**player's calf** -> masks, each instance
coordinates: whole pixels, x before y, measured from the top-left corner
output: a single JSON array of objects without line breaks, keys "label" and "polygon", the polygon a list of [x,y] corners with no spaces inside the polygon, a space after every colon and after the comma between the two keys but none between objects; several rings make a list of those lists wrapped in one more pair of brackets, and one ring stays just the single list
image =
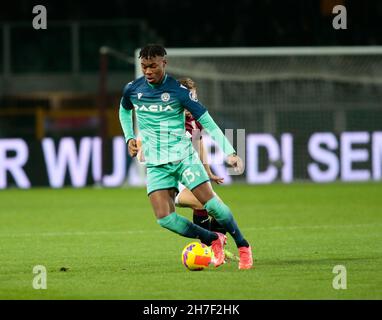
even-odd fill
[{"label": "player's calf", "polygon": [[229,232],[232,237],[233,237],[238,248],[241,247],[249,247],[249,243],[245,240],[235,220],[234,219],[229,207],[216,197],[211,198],[205,205],[205,209],[207,210],[209,214],[213,216],[222,227]]},{"label": "player's calf", "polygon": [[205,229],[193,223],[184,217],[179,215],[175,212],[174,212],[166,216],[157,220],[157,221],[160,226],[185,237],[191,238],[198,239],[204,244],[213,243],[213,241],[218,239],[218,235],[215,233]]}]

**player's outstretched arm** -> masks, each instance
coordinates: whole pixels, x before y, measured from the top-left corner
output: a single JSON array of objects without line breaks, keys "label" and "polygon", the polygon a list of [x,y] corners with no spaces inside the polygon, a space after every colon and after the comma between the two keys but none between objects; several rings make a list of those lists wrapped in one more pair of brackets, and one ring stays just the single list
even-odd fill
[{"label": "player's outstretched arm", "polygon": [[237,173],[241,174],[244,168],[243,163],[240,157],[236,153],[235,149],[234,149],[229,141],[225,136],[222,131],[217,125],[210,115],[209,115],[208,111],[204,112],[197,121],[202,125],[207,132],[223,151],[228,158],[227,159],[228,164],[232,166]]},{"label": "player's outstretched arm", "polygon": [[179,97],[183,105],[204,128],[205,130],[217,144],[227,157],[228,157],[227,161],[234,169],[237,173],[241,174],[244,169],[242,160],[237,155],[235,150],[229,141],[225,136],[221,130],[209,114],[206,108],[201,104],[199,102],[196,96],[193,95],[186,87],[180,86],[178,93],[179,93]]}]

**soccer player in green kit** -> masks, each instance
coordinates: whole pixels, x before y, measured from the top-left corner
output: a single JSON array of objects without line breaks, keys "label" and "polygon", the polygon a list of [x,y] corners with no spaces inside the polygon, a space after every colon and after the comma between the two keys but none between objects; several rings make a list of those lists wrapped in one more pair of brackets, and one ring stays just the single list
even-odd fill
[{"label": "soccer player in green kit", "polygon": [[204,206],[208,213],[216,219],[232,236],[238,248],[240,260],[238,269],[250,269],[253,264],[251,247],[240,231],[228,206],[216,197],[209,183],[209,178],[202,164],[185,132],[185,120],[184,109],[190,111],[194,118],[203,126],[205,131],[214,139],[227,156],[227,162],[239,172],[243,170],[242,160],[236,154],[235,150],[211,117],[206,109],[189,90],[165,72],[167,51],[161,46],[155,44],[142,47],[139,55],[143,76],[127,84],[124,89],[119,110],[120,121],[128,147],[130,156],[135,157],[139,150],[133,128],[132,110],[135,109],[138,127],[144,147],[144,154],[147,170],[147,192],[159,225],[185,237],[199,239],[203,243],[210,245],[214,255],[213,264],[217,267],[224,263],[224,246],[226,242],[226,235],[204,229],[176,213],[174,201],[178,188],[178,181],[186,186]]}]

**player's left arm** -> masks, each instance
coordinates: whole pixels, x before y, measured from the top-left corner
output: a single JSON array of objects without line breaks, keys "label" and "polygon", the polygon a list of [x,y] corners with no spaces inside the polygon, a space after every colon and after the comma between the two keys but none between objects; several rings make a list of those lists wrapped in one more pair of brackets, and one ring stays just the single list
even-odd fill
[{"label": "player's left arm", "polygon": [[179,98],[182,104],[193,116],[203,127],[207,133],[208,133],[221,149],[227,157],[228,164],[234,167],[235,171],[242,173],[244,167],[241,158],[237,155],[235,150],[229,141],[225,136],[222,131],[218,126],[210,115],[206,108],[196,99],[188,89],[180,87],[179,90]]},{"label": "player's left arm", "polygon": [[204,128],[207,132],[223,151],[227,157],[227,163],[234,168],[237,173],[243,173],[244,169],[243,162],[241,158],[237,155],[235,150],[220,128],[217,125],[213,119],[209,114],[207,110],[206,112],[199,117],[197,121],[202,124]]}]

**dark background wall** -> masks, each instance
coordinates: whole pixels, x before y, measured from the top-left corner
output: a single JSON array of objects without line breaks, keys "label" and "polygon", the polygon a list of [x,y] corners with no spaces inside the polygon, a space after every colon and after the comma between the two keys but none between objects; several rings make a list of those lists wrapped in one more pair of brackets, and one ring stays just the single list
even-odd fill
[{"label": "dark background wall", "polygon": [[[191,1],[155,0],[133,1],[127,0],[101,1],[97,2],[88,0],[76,1],[68,1],[18,0],[3,4],[0,13],[0,21],[9,21],[32,20],[32,6],[39,4],[46,5],[48,12],[48,20],[85,20],[100,19],[104,20],[127,19],[141,19],[147,22],[148,26],[155,31],[161,42],[167,46],[175,47],[210,46],[264,46],[335,45],[373,45],[382,43],[382,1],[376,0],[258,0],[218,1],[197,0]],[[334,16],[331,12],[331,8],[338,3],[346,6],[348,13],[348,30],[339,32],[334,31],[331,23]]]}]

